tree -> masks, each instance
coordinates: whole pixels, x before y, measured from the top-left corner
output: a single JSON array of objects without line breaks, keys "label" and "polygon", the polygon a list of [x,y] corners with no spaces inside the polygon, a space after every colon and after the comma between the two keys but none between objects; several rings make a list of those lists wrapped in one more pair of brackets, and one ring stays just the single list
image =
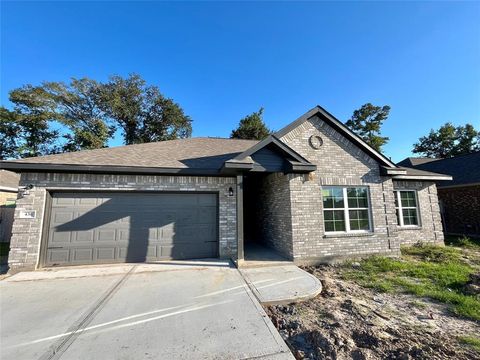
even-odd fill
[{"label": "tree", "polygon": [[57,82],[46,82],[42,84],[47,94],[53,101],[55,105],[54,119],[68,127],[71,132],[64,135],[64,137],[67,141],[63,148],[64,151],[75,151],[85,149],[94,149],[106,147],[108,141],[112,136],[115,130],[115,126],[111,124],[107,124],[108,120],[105,113],[97,105],[96,100],[99,84],[95,81],[87,78],[77,79],[73,78],[69,85]]},{"label": "tree", "polygon": [[192,130],[190,117],[185,114],[179,105],[172,100],[164,97],[156,86],[147,86],[145,81],[138,74],[133,74],[125,79],[119,76],[112,76],[106,84],[101,84],[97,93],[97,102],[102,110],[123,129],[124,143],[130,144],[190,137]]},{"label": "tree", "polygon": [[436,158],[446,158],[469,153],[480,150],[480,133],[470,124],[455,127],[452,123],[447,122],[437,130],[431,129],[429,135],[421,137],[418,142],[414,144],[413,153],[420,154],[427,157]]},{"label": "tree", "polygon": [[3,107],[0,107],[0,160],[3,160],[16,157],[18,150],[18,143],[17,145],[18,138],[18,134],[20,130],[18,125],[16,119],[15,113]]},{"label": "tree", "polygon": [[390,106],[375,106],[369,103],[363,105],[360,109],[354,111],[352,118],[347,121],[346,124],[349,128],[362,138],[365,142],[377,151],[381,151],[383,146],[388,142],[389,138],[381,136],[381,128],[384,121],[388,118],[390,110]]},{"label": "tree", "polygon": [[192,131],[191,120],[183,111],[181,107],[171,99],[164,97],[156,86],[148,86],[140,76],[134,74],[126,78],[112,76],[107,83],[100,83],[89,78],[73,79],[67,84],[60,82],[45,82],[38,86],[26,85],[10,92],[10,100],[14,106],[12,110],[1,108],[0,135],[0,157],[25,157],[43,155],[64,151],[71,151],[100,148],[108,146],[108,141],[113,135],[117,127],[123,128],[125,144],[139,143],[189,137]]},{"label": "tree", "polygon": [[265,138],[270,135],[272,131],[268,129],[263,120],[263,113],[264,109],[260,108],[258,112],[254,112],[240,120],[238,127],[231,132],[230,138],[241,139],[261,140]]},{"label": "tree", "polygon": [[54,113],[54,104],[42,87],[33,87],[31,84],[24,87],[10,91],[9,98],[14,105],[13,111],[2,109],[2,117],[13,120],[18,127],[16,140],[18,144],[17,150],[13,157],[31,157],[44,155],[59,152],[57,142],[59,135],[59,131],[51,128],[49,122],[52,118]]}]

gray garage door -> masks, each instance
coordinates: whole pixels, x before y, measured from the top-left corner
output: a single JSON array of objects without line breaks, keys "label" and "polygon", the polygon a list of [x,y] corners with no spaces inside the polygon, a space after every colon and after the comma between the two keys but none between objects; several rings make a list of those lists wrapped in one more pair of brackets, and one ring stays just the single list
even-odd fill
[{"label": "gray garage door", "polygon": [[45,266],[87,264],[121,262],[140,262],[170,259],[184,259],[216,257],[218,249],[217,220],[217,194],[183,193],[70,193],[53,193],[52,198]]}]

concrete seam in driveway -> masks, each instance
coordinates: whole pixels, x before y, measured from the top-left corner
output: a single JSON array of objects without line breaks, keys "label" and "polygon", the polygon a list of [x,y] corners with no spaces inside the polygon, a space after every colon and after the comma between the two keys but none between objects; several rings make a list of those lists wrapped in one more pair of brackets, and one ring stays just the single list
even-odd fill
[{"label": "concrete seam in driveway", "polygon": [[125,282],[129,276],[133,273],[136,266],[132,266],[132,268],[98,299],[91,308],[86,311],[72,326],[65,331],[65,336],[60,338],[53,344],[50,347],[38,360],[48,360],[59,359],[62,355],[75,340],[90,323],[101,310],[112,296],[113,296]]},{"label": "concrete seam in driveway", "polygon": [[[269,357],[278,354],[287,354],[291,355],[293,360],[293,356],[290,351],[288,346],[283,339],[277,330],[264,310],[257,297],[251,289],[250,284],[246,280],[241,272],[237,267],[237,270],[241,277],[244,281],[246,285],[245,290],[250,299],[261,316],[268,329],[272,335],[279,346],[284,348],[287,350],[263,356],[258,359]],[[256,359],[250,357],[249,359]]]}]

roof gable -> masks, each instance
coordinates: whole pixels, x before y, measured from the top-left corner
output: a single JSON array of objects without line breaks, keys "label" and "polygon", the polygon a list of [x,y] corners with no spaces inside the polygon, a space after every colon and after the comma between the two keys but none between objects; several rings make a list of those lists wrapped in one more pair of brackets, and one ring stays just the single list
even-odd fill
[{"label": "roof gable", "polygon": [[276,171],[291,172],[310,172],[315,170],[316,166],[311,163],[295,151],[271,134],[265,139],[231,159],[226,161],[224,165],[224,170],[233,169],[251,171],[263,171],[272,172]]},{"label": "roof gable", "polygon": [[318,105],[285,127],[275,133],[273,137],[281,138],[308,120],[315,116],[318,116],[328,124],[348,139],[380,164],[389,167],[397,167],[394,163],[382,154],[374,149],[349,129],[340,121],[327,111]]}]

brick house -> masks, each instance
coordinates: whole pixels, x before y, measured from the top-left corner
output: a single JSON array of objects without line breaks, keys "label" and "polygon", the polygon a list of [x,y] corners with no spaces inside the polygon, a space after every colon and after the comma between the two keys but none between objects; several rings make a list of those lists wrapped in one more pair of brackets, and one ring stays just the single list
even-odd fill
[{"label": "brick house", "polygon": [[408,158],[397,164],[400,166],[406,166],[417,169],[438,172],[453,176],[453,181],[437,181],[438,195],[440,201],[444,225],[446,233],[454,235],[465,235],[469,236],[480,237],[480,151],[472,153],[445,159],[419,158]]},{"label": "brick house", "polygon": [[[7,243],[10,241],[12,224],[13,220],[15,203],[17,198],[18,188],[20,177],[13,172],[2,170],[0,170],[0,243]],[[0,256],[0,264],[2,260]]]},{"label": "brick house", "polygon": [[0,163],[1,167],[21,173],[21,185],[31,189],[17,203],[9,261],[12,270],[33,269],[47,266],[215,257],[231,258],[240,266],[248,254],[249,244],[261,243],[296,263],[314,263],[367,254],[399,254],[400,244],[422,241],[443,244],[443,234],[435,180],[450,180],[451,176],[399,167],[369,146],[324,109],[317,106],[283,129],[261,141],[208,138],[193,138],[61,154]]}]

